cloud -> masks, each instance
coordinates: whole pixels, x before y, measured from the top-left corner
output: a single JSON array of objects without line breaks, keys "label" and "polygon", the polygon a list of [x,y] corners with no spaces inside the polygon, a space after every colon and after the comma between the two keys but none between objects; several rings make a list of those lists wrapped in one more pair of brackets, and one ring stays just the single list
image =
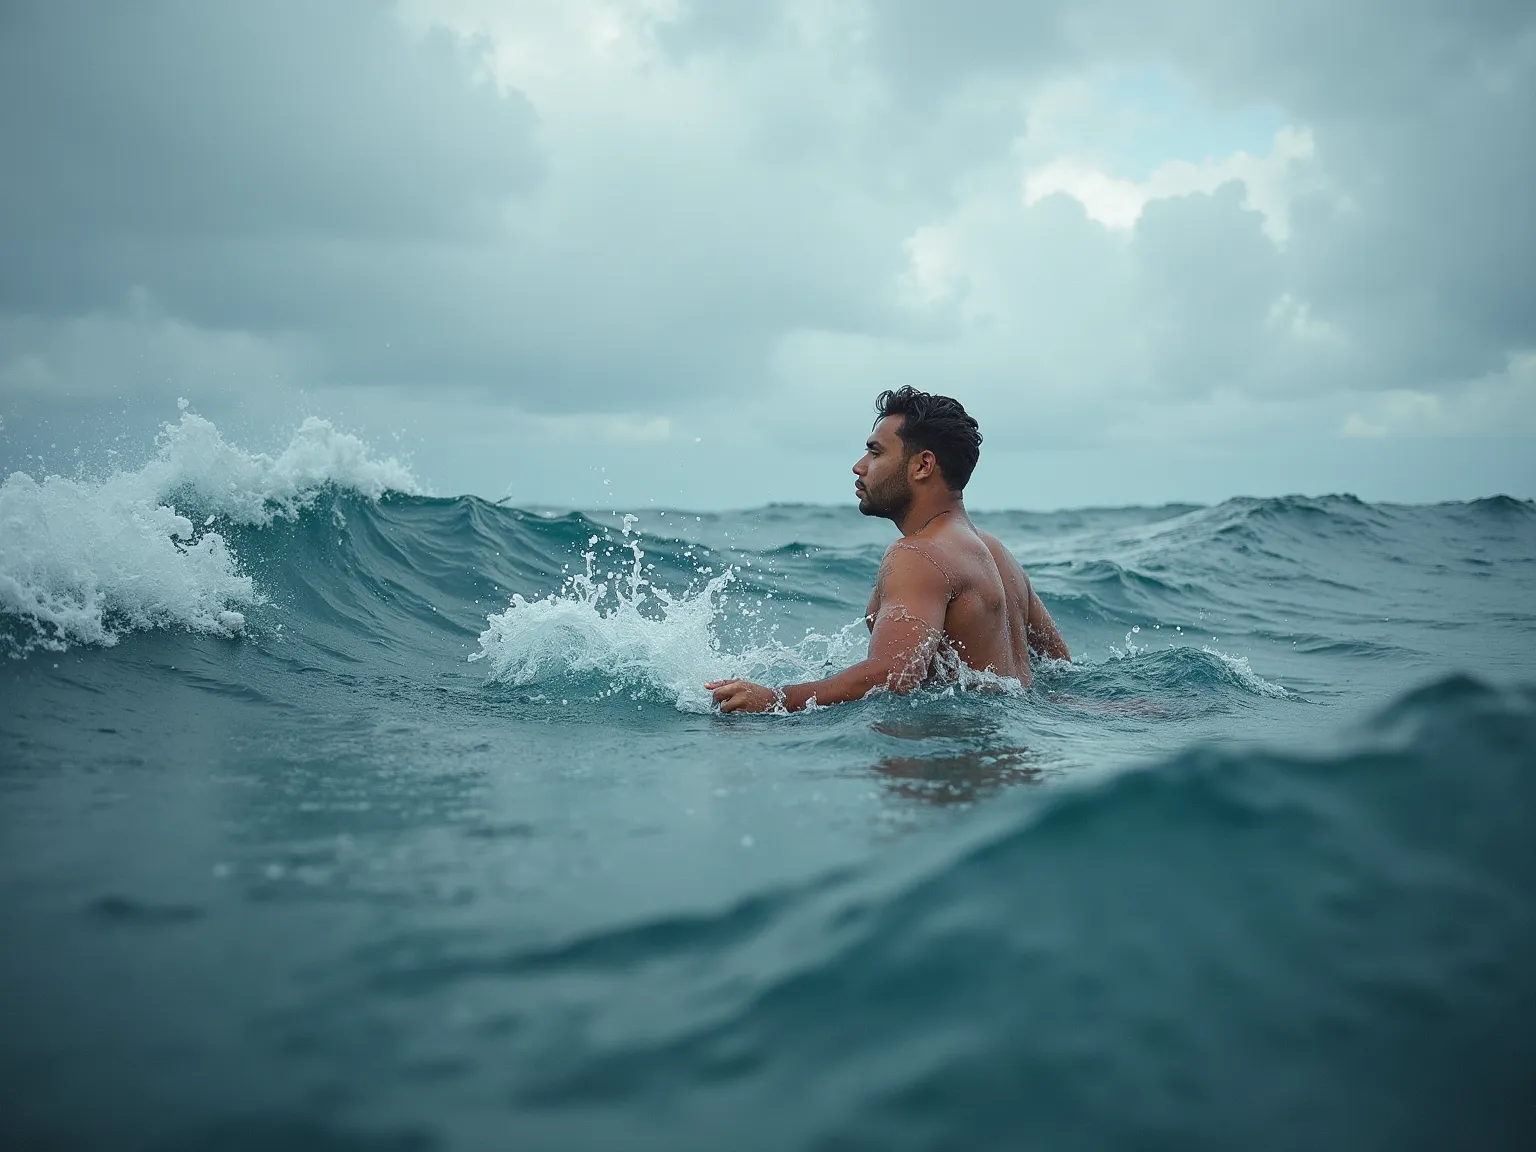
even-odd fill
[{"label": "cloud", "polygon": [[1255,157],[1244,151],[1196,162],[1176,160],[1161,164],[1143,181],[1110,175],[1084,160],[1064,155],[1024,174],[1024,204],[1029,207],[1050,194],[1067,194],[1082,203],[1089,217],[1111,229],[1131,229],[1151,202],[1200,194],[1210,195],[1229,183],[1242,186],[1245,206],[1263,215],[1265,232],[1277,246],[1283,246],[1289,234],[1289,207],[1294,193],[1290,185],[1291,168],[1311,160],[1314,152],[1310,131],[1281,128],[1268,155]]},{"label": "cloud", "polygon": [[1443,393],[1391,389],[1365,398],[1363,407],[1346,415],[1340,430],[1345,437],[1373,439],[1410,437],[1416,439],[1446,437],[1497,439],[1536,437],[1536,353],[1511,356],[1504,369]]},{"label": "cloud", "polygon": [[[296,387],[450,434],[430,409],[517,433],[528,452],[586,440],[615,453],[740,436],[741,452],[841,455],[879,389],[904,383],[956,391],[987,421],[990,443],[1108,454],[1138,427],[1213,443],[1251,431],[1253,412],[1289,411],[1284,434],[1301,440],[1493,435],[1501,420],[1455,418],[1474,395],[1519,424],[1536,332],[1536,218],[1525,207],[1536,178],[1536,14],[1524,3],[1154,0],[956,1],[945,7],[915,1],[447,0],[97,4],[66,1],[7,10],[0,46],[0,136],[8,177],[0,186],[0,394],[15,407],[126,393],[239,407],[251,391]],[[443,470],[466,467],[467,454],[443,449]]]},{"label": "cloud", "polygon": [[63,1],[8,9],[0,50],[0,128],[9,176],[0,186],[0,209],[11,254],[0,273],[0,303],[19,309],[69,311],[119,300],[135,284],[148,287],[177,310],[198,318],[264,301],[247,299],[248,268],[219,276],[226,255],[251,262],[263,245],[468,239],[484,231],[504,199],[532,189],[538,174],[527,104],[472,79],[475,52],[446,35],[412,38],[385,7],[370,0],[205,4],[184,0],[150,0],[132,6]]},{"label": "cloud", "polygon": [[12,349],[10,357],[0,359],[0,389],[16,400],[25,392],[35,397],[63,393],[72,401],[99,401],[122,395],[125,389],[138,396],[163,402],[178,397],[186,382],[241,384],[274,379],[301,380],[311,373],[317,356],[304,341],[282,335],[202,328],[165,313],[147,293],[135,289],[123,310],[84,314],[59,321],[16,315],[0,317],[0,349]]},{"label": "cloud", "polygon": [[1289,116],[1293,140],[1311,142],[1285,159],[1304,161],[1311,187],[1279,200],[1272,173],[1237,155],[1163,168],[1150,180],[1131,180],[1065,153],[1033,169],[1027,201],[1058,190],[1075,195],[1109,226],[1126,228],[1157,195],[1209,190],[1224,175],[1242,180],[1248,202],[1265,213],[1272,234],[1287,246],[1280,292],[1317,323],[1342,336],[1327,358],[1312,348],[1310,386],[1439,387],[1483,375],[1513,353],[1536,346],[1536,281],[1522,271],[1536,261],[1536,218],[1522,207],[1536,178],[1536,12],[1515,0],[1397,5],[1380,0],[1344,6],[1313,0],[1232,5],[1209,0],[1176,0],[1136,5],[1105,0],[1000,7],[975,0],[962,0],[938,16],[916,2],[880,6],[882,59],[886,76],[937,94],[962,88],[979,69],[1011,76],[1024,88],[1078,70],[1159,60],[1218,107],[1271,103]]}]

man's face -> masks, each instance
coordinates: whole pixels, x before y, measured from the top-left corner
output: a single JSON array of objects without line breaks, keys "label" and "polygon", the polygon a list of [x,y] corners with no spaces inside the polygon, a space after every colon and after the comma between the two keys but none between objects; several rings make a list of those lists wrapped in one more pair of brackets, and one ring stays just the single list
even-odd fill
[{"label": "man's face", "polygon": [[911,505],[912,495],[903,443],[898,433],[905,417],[898,415],[881,418],[866,441],[866,454],[852,467],[856,478],[855,486],[860,512],[866,515],[900,519]]}]

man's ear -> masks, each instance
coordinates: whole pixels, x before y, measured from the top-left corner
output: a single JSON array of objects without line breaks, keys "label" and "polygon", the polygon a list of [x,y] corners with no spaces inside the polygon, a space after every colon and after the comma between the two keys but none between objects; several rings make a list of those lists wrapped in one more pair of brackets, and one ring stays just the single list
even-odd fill
[{"label": "man's ear", "polygon": [[930,477],[935,471],[937,466],[936,458],[933,452],[925,450],[913,455],[914,466],[911,471],[910,478],[914,480]]}]

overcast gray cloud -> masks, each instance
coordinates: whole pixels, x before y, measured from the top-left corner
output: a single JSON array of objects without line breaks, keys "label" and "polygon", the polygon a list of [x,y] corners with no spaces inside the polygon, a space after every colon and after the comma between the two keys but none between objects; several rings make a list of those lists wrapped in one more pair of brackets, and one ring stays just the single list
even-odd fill
[{"label": "overcast gray cloud", "polygon": [[1527,4],[1482,2],[952,2],[571,0],[559,5],[478,0],[327,3],[20,3],[0,13],[0,130],[8,177],[0,186],[0,383],[14,447],[45,418],[55,439],[73,404],[186,395],[215,417],[327,411],[378,432],[404,428],[431,483],[542,501],[589,500],[598,466],[634,500],[712,504],[845,496],[842,472],[878,389],[907,382],[960,394],[985,422],[989,451],[977,485],[992,503],[1054,504],[1352,486],[1374,497],[1466,496],[1488,485],[1536,495],[1536,220],[1525,206],[1536,183],[1536,17]]},{"label": "overcast gray cloud", "polygon": [[250,261],[232,271],[226,297],[209,265],[265,243],[331,244],[483,239],[505,200],[531,190],[539,175],[527,103],[471,79],[477,54],[454,37],[408,35],[384,6],[365,0],[207,4],[178,0],[123,4],[61,0],[7,5],[0,49],[0,118],[8,172],[0,197],[11,252],[0,283],[7,305],[72,311],[115,304],[147,275],[168,303],[215,324],[282,320],[282,313],[251,313],[261,301],[240,295],[298,253],[280,252],[276,268]]}]

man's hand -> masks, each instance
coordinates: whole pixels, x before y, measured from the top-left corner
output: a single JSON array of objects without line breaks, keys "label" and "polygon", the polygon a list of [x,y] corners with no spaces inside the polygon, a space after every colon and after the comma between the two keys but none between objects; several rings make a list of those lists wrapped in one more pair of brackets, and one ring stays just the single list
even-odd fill
[{"label": "man's hand", "polygon": [[783,697],[779,691],[745,680],[734,679],[706,683],[704,687],[711,692],[722,713],[735,712],[761,713],[771,710],[782,701]]}]

